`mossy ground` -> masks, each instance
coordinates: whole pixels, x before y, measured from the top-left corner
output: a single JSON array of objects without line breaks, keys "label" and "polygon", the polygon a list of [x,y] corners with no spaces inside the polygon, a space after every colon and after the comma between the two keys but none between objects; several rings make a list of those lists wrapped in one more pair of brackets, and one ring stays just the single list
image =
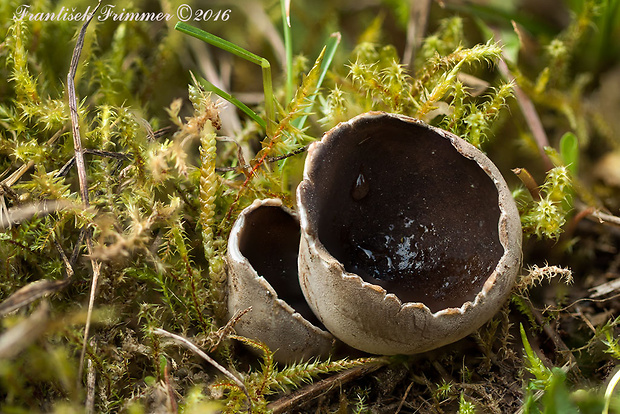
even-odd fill
[{"label": "mossy ground", "polygon": [[[279,411],[324,413],[563,412],[620,412],[620,399],[604,394],[620,358],[619,330],[620,220],[620,44],[620,2],[611,0],[431,2],[429,14],[415,11],[425,2],[387,1],[291,1],[292,60],[288,60],[279,1],[187,3],[194,10],[212,10],[209,22],[188,22],[268,59],[272,65],[276,106],[267,130],[229,104],[218,103],[193,82],[190,71],[219,84],[266,119],[260,67],[174,30],[181,1],[137,1],[125,6],[114,4],[114,11],[171,13],[170,21],[148,22],[94,19],[88,28],[75,80],[80,130],[90,208],[83,208],[70,115],[67,75],[82,21],[43,21],[13,18],[23,4],[12,0],[0,4],[0,303],[0,412],[239,412],[248,409],[242,389],[191,352],[157,334],[159,328],[185,336],[243,380],[255,412]],[[237,214],[255,198],[278,197],[292,207],[303,164],[305,146],[335,124],[370,109],[404,113],[452,131],[483,149],[502,171],[518,200],[525,234],[522,277],[505,307],[475,334],[444,348],[412,357],[374,358],[364,355],[283,367],[275,364],[263,346],[234,336],[224,325],[225,268],[222,260],[227,236]],[[89,1],[32,1],[31,13],[86,11]],[[340,42],[327,71],[315,60],[333,32],[340,32]],[[98,276],[91,318],[88,314],[93,277]],[[257,357],[239,343],[259,348],[265,357]],[[302,121],[313,95],[315,102],[307,122]],[[301,388],[301,401],[293,403],[291,392]],[[92,318],[86,341],[85,325]]]}]

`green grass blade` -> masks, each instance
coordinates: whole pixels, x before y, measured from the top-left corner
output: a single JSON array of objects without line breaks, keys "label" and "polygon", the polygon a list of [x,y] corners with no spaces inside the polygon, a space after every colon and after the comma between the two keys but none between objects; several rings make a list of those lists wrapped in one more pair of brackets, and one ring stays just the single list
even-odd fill
[{"label": "green grass blade", "polygon": [[[311,111],[316,95],[320,88],[328,70],[331,65],[334,56],[341,40],[341,36],[339,32],[336,32],[331,34],[322,52],[324,55],[321,65],[319,76],[314,93],[310,97],[311,105],[307,107],[305,111],[307,114]],[[292,124],[297,128],[302,129],[308,116],[309,115],[305,115],[293,121]]]},{"label": "green grass blade", "polygon": [[266,133],[268,137],[273,138],[274,136],[275,120],[275,98],[273,93],[273,89],[271,71],[270,63],[265,59],[262,64],[263,86],[265,99]]},{"label": "green grass blade", "polygon": [[197,80],[207,91],[212,92],[234,105],[251,118],[261,126],[261,127],[266,128],[266,124],[264,120],[250,108],[242,102],[233,96],[226,92],[220,89],[205,79],[200,77],[196,77]]},{"label": "green grass blade", "polygon": [[293,50],[291,30],[290,19],[290,0],[281,0],[281,4],[283,28],[284,39],[286,58],[286,103],[291,101],[293,94],[293,74],[292,70],[293,62]]},{"label": "green grass blade", "polygon": [[256,64],[262,66],[266,59],[246,50],[235,44],[212,34],[182,22],[176,22],[175,29],[217,47],[227,51]]},{"label": "green grass blade", "polygon": [[565,165],[566,165],[573,177],[577,175],[578,169],[578,165],[579,149],[578,140],[575,134],[568,132],[561,137],[560,144],[560,155]]},{"label": "green grass blade", "polygon": [[[271,66],[268,60],[244,49],[237,45],[212,34],[182,22],[177,22],[175,29],[229,52],[258,65],[262,68],[264,94],[265,96],[265,112],[266,120],[259,124],[265,128],[268,137],[272,138],[274,133],[275,117],[275,97],[274,99],[271,71]],[[242,103],[235,99],[240,104]]]},{"label": "green grass blade", "polygon": [[610,380],[607,386],[605,393],[605,404],[603,409],[602,414],[608,414],[612,396],[613,396],[613,392],[616,387],[620,381],[620,370],[618,370],[613,376]]},{"label": "green grass blade", "polygon": [[547,386],[551,377],[551,372],[544,364],[541,360],[535,353],[532,348],[527,338],[524,327],[520,323],[520,332],[525,354],[529,367],[526,367],[530,373],[534,375],[536,379],[539,384],[539,389]]}]

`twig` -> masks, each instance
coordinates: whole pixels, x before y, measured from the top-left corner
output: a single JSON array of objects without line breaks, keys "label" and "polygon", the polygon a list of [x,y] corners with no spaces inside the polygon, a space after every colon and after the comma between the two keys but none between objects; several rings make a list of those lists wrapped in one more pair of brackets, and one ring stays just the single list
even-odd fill
[{"label": "twig", "polygon": [[[35,163],[32,159],[26,163],[22,165],[8,177],[0,183],[9,187],[16,183],[25,173],[28,169],[32,167]],[[49,146],[53,144],[66,130],[66,127],[63,126],[63,128],[59,130],[47,141],[46,145]],[[5,173],[9,171],[7,170]],[[1,174],[4,175],[4,173]]]},{"label": "twig", "polygon": [[228,336],[233,330],[236,323],[246,314],[252,310],[251,306],[245,309],[237,311],[229,321],[222,327],[218,329],[215,333],[210,335],[210,337],[215,337],[214,342],[211,346],[209,351],[214,352],[224,338]]},{"label": "twig", "polygon": [[164,368],[164,380],[166,389],[170,403],[170,411],[173,413],[178,413],[178,405],[176,401],[174,390],[171,383],[170,379],[169,370],[169,365],[166,360],[166,364]]},{"label": "twig", "polygon": [[[121,160],[129,160],[132,158],[131,155],[123,153],[106,151],[93,149],[83,149],[83,154],[89,154]],[[71,168],[75,163],[75,156],[66,162],[63,166],[58,172],[55,177],[61,177],[66,175]]]},{"label": "twig", "polygon": [[66,271],[66,277],[61,280],[52,280],[42,279],[31,283],[19,289],[0,303],[0,317],[29,304],[41,298],[45,297],[62,290],[71,284],[74,272],[72,266],[67,258],[58,241],[54,238],[54,243],[65,265]]},{"label": "twig", "polygon": [[546,169],[550,170],[553,166],[545,151],[545,147],[549,147],[550,145],[545,131],[539,116],[533,103],[521,88],[519,87],[509,69],[503,58],[499,60],[498,68],[501,74],[510,81],[514,82],[514,93],[519,106],[525,118],[527,124],[536,142],[542,159]]},{"label": "twig", "polygon": [[0,359],[5,361],[16,356],[43,335],[49,327],[49,302],[43,301],[39,307],[27,318],[3,332],[0,336]]},{"label": "twig", "polygon": [[74,274],[73,266],[72,265],[68,259],[61,245],[55,237],[53,239],[54,244],[58,251],[60,255],[64,265],[65,265],[66,279],[72,279],[72,278]]},{"label": "twig", "polygon": [[70,259],[69,262],[73,267],[77,261],[82,245],[83,242],[87,232],[88,231],[86,227],[82,227],[78,236],[78,238],[76,242]]},{"label": "twig", "polygon": [[153,139],[158,139],[164,136],[170,132],[171,131],[171,127],[170,126],[166,126],[166,127],[161,128],[153,132]]},{"label": "twig", "polygon": [[578,212],[572,219],[566,229],[566,230],[562,236],[565,240],[571,240],[576,230],[579,223],[585,218],[591,215],[595,211],[595,207],[588,207]]},{"label": "twig", "polygon": [[564,353],[567,358],[567,369],[574,369],[577,374],[582,375],[574,355],[570,349],[557,333],[550,323],[546,323],[541,312],[533,306],[529,299],[528,301],[531,311],[539,325],[542,326],[545,333],[553,343],[558,353]]},{"label": "twig", "polygon": [[601,223],[608,223],[616,226],[620,226],[620,217],[615,216],[607,213],[602,212],[599,210],[595,210],[591,212],[589,216],[597,219]]},{"label": "twig", "polygon": [[221,372],[241,389],[244,393],[248,401],[248,413],[251,413],[251,398],[243,382],[228,370],[208,355],[197,346],[187,339],[183,337],[159,328],[154,328],[153,333],[174,339],[186,348],[206,360],[210,364]]},{"label": "twig", "polygon": [[[272,157],[268,157],[265,162],[271,163],[283,160],[292,156],[297,155],[306,151],[310,144],[308,144],[289,153],[280,156]],[[253,166],[249,164],[243,164],[245,165],[240,165],[236,167],[216,167],[215,170],[217,172],[226,172],[235,171],[239,169],[245,170],[249,170]]]},{"label": "twig", "polygon": [[[87,396],[85,406],[85,410],[87,414],[91,414],[95,413],[94,408],[95,401],[96,381],[96,371],[93,362],[90,357],[87,362]],[[91,341],[91,346],[95,345]]]},{"label": "twig", "polygon": [[[620,289],[620,280],[619,275],[614,275],[617,276],[608,282],[604,283],[588,289],[590,293],[589,298],[598,298],[609,294],[618,292]],[[614,297],[618,297],[618,294],[615,294]]]},{"label": "twig", "polygon": [[99,2],[92,13],[83,25],[78,36],[72,57],[70,68],[67,78],[67,83],[69,102],[70,116],[71,120],[73,137],[75,162],[77,167],[81,197],[82,201],[86,208],[90,206],[88,191],[88,183],[84,158],[84,151],[82,146],[79,128],[79,122],[77,104],[77,100],[75,90],[75,76],[84,42],[86,30],[100,4]]},{"label": "twig", "polygon": [[272,410],[273,414],[279,414],[290,410],[294,407],[307,402],[322,394],[349,382],[375,371],[388,363],[388,359],[379,359],[371,364],[352,368],[320,381],[305,387],[293,393],[268,404],[267,408]]},{"label": "twig", "polygon": [[410,391],[414,384],[413,380],[406,389],[404,394],[395,412],[395,414],[399,414],[403,406]]},{"label": "twig", "polygon": [[511,170],[522,182],[526,187],[535,201],[540,201],[541,197],[538,184],[529,172],[524,168],[516,168]]},{"label": "twig", "polygon": [[267,162],[271,163],[274,162],[280,161],[287,158],[301,153],[306,151],[308,148],[310,144],[307,145],[302,147],[295,150],[291,152],[280,156],[267,158]]},{"label": "twig", "polygon": [[[74,153],[79,182],[81,198],[85,208],[90,206],[88,191],[88,183],[83,149],[80,135],[77,100],[75,90],[75,77],[81,53],[83,46],[87,28],[95,14],[101,4],[101,0],[99,2],[82,26],[76,42],[71,61],[69,72],[67,76],[67,85],[74,146]],[[78,382],[82,377],[85,354],[94,304],[95,295],[101,264],[96,261],[92,256],[93,247],[90,233],[87,229],[85,236],[87,247],[91,258],[91,262],[93,273],[86,321],[78,374]]]},{"label": "twig", "polygon": [[40,217],[59,211],[70,208],[76,208],[75,204],[67,200],[42,200],[42,201],[26,204],[8,209],[5,214],[0,214],[0,230],[7,228],[29,219],[36,215]]},{"label": "twig", "polygon": [[67,278],[60,280],[52,280],[42,279],[31,283],[19,289],[3,301],[0,304],[0,317],[29,304],[41,298],[48,296],[61,290],[68,286],[72,280]]},{"label": "twig", "polygon": [[410,11],[406,36],[406,43],[403,56],[403,63],[412,67],[415,59],[416,51],[420,44],[427,26],[431,2],[430,0],[424,0],[420,1],[414,0],[409,0]]}]

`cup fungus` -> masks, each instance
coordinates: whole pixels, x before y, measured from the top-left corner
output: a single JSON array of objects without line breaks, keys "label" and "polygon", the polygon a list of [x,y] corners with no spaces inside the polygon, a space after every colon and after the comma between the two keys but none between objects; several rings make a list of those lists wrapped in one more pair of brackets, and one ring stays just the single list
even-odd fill
[{"label": "cup fungus", "polygon": [[228,278],[229,291],[228,296],[228,313],[231,318],[236,312],[252,307],[251,311],[240,319],[235,326],[236,331],[241,335],[262,341],[275,352],[274,357],[278,361],[288,363],[316,356],[326,356],[331,350],[335,340],[329,333],[317,327],[320,323],[308,306],[301,291],[297,271],[297,261],[300,237],[300,229],[297,217],[283,207],[280,199],[257,200],[242,212],[233,227],[228,243],[227,261],[229,265]]},{"label": "cup fungus", "polygon": [[301,245],[299,255],[299,272],[302,289],[311,308],[332,334],[351,346],[367,352],[379,354],[411,354],[433,349],[460,339],[474,331],[495,314],[509,294],[520,265],[521,249],[521,228],[518,212],[508,187],[496,166],[478,149],[455,135],[406,116],[375,112],[360,115],[332,129],[309,148],[303,179],[296,192],[301,223]]}]

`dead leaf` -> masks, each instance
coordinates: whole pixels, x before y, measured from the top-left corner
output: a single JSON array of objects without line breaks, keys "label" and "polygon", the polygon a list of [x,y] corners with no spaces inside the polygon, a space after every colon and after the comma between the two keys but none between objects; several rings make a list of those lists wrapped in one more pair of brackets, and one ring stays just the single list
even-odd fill
[{"label": "dead leaf", "polygon": [[41,201],[23,205],[9,209],[4,214],[0,214],[0,229],[8,228],[21,222],[30,219],[36,215],[41,216],[49,214],[58,211],[76,206],[75,203],[65,200],[50,200],[48,201]]},{"label": "dead leaf", "polygon": [[33,302],[38,299],[59,291],[65,288],[71,281],[71,279],[64,279],[62,280],[40,280],[29,284],[19,289],[0,304],[0,316],[4,316],[8,313],[20,308]]},{"label": "dead leaf", "polygon": [[39,308],[31,314],[28,318],[6,331],[0,337],[0,359],[6,359],[13,358],[32,343],[44,333],[48,324],[49,316],[49,303],[43,302]]}]

